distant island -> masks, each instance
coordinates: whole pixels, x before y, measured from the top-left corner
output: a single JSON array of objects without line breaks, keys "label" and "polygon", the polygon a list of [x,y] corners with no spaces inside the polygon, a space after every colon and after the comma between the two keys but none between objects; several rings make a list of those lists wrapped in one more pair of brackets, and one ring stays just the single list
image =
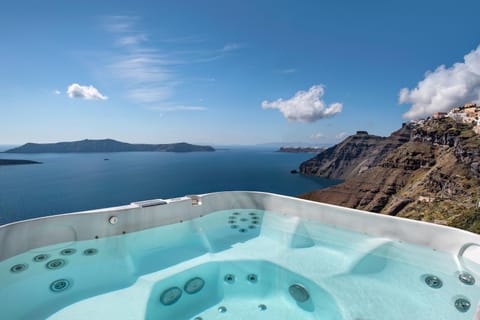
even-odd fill
[{"label": "distant island", "polygon": [[7,159],[0,159],[0,166],[5,165],[17,165],[36,164],[41,164],[41,162],[34,161],[28,160]]},{"label": "distant island", "polygon": [[86,139],[85,140],[69,142],[47,143],[27,143],[21,146],[5,151],[7,153],[83,153],[106,152],[144,152],[148,151],[169,152],[188,152],[215,151],[214,147],[208,146],[195,145],[187,143],[157,144],[132,144],[118,141],[111,139],[94,140]]},{"label": "distant island", "polygon": [[277,151],[277,152],[296,153],[319,153],[325,150],[325,148],[321,147],[280,147]]}]

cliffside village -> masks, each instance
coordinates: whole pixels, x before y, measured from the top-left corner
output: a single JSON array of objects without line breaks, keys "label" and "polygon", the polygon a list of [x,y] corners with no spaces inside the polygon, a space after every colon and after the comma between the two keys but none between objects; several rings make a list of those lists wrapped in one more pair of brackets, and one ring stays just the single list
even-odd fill
[{"label": "cliffside village", "polygon": [[[432,117],[434,119],[440,119],[448,117],[453,119],[457,122],[473,124],[475,133],[480,134],[480,106],[474,103],[470,103],[459,107],[455,107],[448,112],[435,112]],[[417,120],[412,122],[419,124],[423,123],[425,120]]]},{"label": "cliffside village", "polygon": [[[480,135],[480,106],[474,103],[470,103],[459,107],[455,107],[448,112],[435,112],[431,118],[436,119],[450,118],[454,120],[459,123],[466,123],[474,125],[473,130],[475,133]],[[425,202],[429,203],[434,201],[436,197],[423,196],[419,196],[418,199],[421,202]],[[423,119],[411,121],[411,123],[419,124],[423,124],[426,120]],[[480,201],[478,201],[476,206],[480,209]],[[443,223],[440,221],[436,221],[436,223]]]}]

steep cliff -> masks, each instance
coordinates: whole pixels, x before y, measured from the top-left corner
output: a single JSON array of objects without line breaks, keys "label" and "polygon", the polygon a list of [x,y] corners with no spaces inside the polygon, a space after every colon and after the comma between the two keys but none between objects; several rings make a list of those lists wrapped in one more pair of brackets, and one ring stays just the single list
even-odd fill
[{"label": "steep cliff", "polygon": [[[302,195],[302,198],[387,214],[400,216],[458,227],[480,233],[480,211],[477,207],[480,199],[480,137],[474,133],[469,125],[456,123],[450,119],[432,120],[419,124],[409,124],[386,138],[375,138],[376,145],[369,143],[359,144],[357,135],[350,137],[332,149],[338,158],[322,153],[304,163],[300,167],[302,173],[328,177],[347,179],[344,183],[325,189],[315,191]],[[346,154],[359,154],[359,159],[341,158]],[[359,170],[359,163],[366,164],[363,169]]]},{"label": "steep cliff", "polygon": [[316,156],[300,165],[300,173],[307,175],[314,175],[328,178],[347,179],[354,177],[368,169],[375,166],[388,154],[403,144],[410,139],[411,126],[406,125],[387,138],[368,134],[366,131],[358,131],[356,134],[349,137],[337,145],[329,148]]}]

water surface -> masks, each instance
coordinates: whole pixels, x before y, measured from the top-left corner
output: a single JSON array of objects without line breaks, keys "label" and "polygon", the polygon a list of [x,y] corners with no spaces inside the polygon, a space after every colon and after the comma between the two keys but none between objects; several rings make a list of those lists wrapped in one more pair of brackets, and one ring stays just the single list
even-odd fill
[{"label": "water surface", "polygon": [[291,174],[290,170],[297,168],[302,161],[312,158],[313,154],[301,154],[281,153],[265,148],[229,148],[211,152],[181,153],[146,152],[100,153],[39,154],[0,154],[0,158],[36,160],[43,163],[35,165],[0,166],[0,225],[9,222],[47,215],[93,209],[128,204],[134,201],[158,198],[168,198],[187,195],[221,191],[241,190],[246,191],[262,191],[294,196],[310,191],[326,187],[338,182],[333,180]]}]

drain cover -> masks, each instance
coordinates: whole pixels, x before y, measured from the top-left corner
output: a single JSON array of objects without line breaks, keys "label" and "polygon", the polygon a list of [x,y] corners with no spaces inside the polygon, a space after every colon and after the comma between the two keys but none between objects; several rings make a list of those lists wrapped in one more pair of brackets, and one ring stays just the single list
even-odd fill
[{"label": "drain cover", "polygon": [[469,301],[463,298],[458,298],[455,302],[455,306],[457,310],[463,313],[468,311],[471,305]]},{"label": "drain cover", "polygon": [[475,284],[475,278],[470,274],[466,272],[463,272],[459,274],[459,280],[463,283],[468,285],[472,285]]},{"label": "drain cover", "polygon": [[309,298],[310,297],[308,292],[306,289],[306,288],[299,284],[294,284],[289,287],[289,292],[290,294],[296,301],[301,303],[307,301]]},{"label": "drain cover", "polygon": [[160,300],[163,305],[171,305],[177,302],[180,298],[182,294],[182,290],[180,288],[176,287],[172,287],[170,288],[165,290],[161,295]]},{"label": "drain cover", "polygon": [[205,282],[202,278],[198,277],[196,277],[187,281],[185,285],[184,286],[184,291],[189,294],[193,294],[198,292],[204,287],[205,283]]},{"label": "drain cover", "polygon": [[432,275],[427,275],[424,280],[427,285],[432,288],[437,289],[441,288],[443,284],[441,279],[436,276]]}]

